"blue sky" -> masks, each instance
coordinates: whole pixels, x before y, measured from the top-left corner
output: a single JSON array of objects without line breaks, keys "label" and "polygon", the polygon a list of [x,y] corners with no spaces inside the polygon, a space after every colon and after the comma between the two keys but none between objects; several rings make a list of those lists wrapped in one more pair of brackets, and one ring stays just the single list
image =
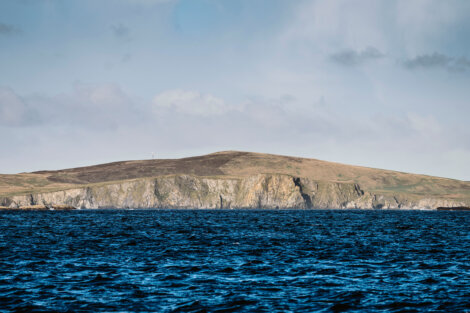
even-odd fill
[{"label": "blue sky", "polygon": [[470,1],[405,1],[209,0],[115,0],[111,1],[5,0],[0,2],[0,139],[2,143],[0,173],[64,168],[121,160],[150,158],[153,152],[160,158],[181,157],[223,150],[244,150],[310,157],[338,162],[470,180],[470,100]]}]

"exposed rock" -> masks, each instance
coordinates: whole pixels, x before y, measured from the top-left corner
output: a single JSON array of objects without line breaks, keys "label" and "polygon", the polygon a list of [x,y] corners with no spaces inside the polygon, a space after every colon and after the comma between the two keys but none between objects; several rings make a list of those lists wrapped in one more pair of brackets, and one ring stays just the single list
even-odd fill
[{"label": "exposed rock", "polygon": [[50,209],[48,207],[44,205],[39,205],[34,204],[30,205],[20,206],[19,209],[28,210],[46,210]]},{"label": "exposed rock", "polygon": [[239,178],[221,177],[203,177],[192,175],[175,175],[96,184],[91,184],[83,187],[51,192],[35,193],[8,197],[1,201],[11,208],[25,208],[38,207],[63,209],[70,208],[87,208],[91,209],[102,208],[204,208],[208,209],[225,208],[248,208],[283,209],[287,208],[306,209],[312,208],[323,209],[329,208],[340,209],[360,208],[365,209],[434,209],[438,207],[462,206],[466,204],[446,199],[426,198],[415,200],[404,199],[391,195],[378,195],[366,192],[356,183],[326,182],[280,174],[261,174]]},{"label": "exposed rock", "polygon": [[470,211],[470,207],[438,207],[437,210],[440,211]]}]

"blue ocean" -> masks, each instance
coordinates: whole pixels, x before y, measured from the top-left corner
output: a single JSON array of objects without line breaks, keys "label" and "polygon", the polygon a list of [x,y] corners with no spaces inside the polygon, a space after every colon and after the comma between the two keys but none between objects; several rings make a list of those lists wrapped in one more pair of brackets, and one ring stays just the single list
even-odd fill
[{"label": "blue ocean", "polygon": [[346,312],[470,312],[470,212],[322,210],[88,210],[66,211],[8,211],[0,211],[0,312]]}]

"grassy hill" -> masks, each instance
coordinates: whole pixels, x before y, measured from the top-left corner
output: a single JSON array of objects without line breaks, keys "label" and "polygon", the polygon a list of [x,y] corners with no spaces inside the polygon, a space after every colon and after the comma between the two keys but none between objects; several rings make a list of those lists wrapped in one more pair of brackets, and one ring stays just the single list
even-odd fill
[{"label": "grassy hill", "polygon": [[470,199],[470,182],[401,172],[348,165],[312,159],[258,153],[231,151],[224,151],[201,156],[178,159],[166,159],[116,162],[112,163],[54,171],[43,171],[10,175],[0,175],[0,196],[3,196],[68,189],[83,185],[120,181],[138,178],[183,174],[210,177],[224,176],[233,177],[244,177],[257,174],[284,174],[300,177],[310,178],[318,181],[352,183],[357,183],[366,191],[383,194],[405,195],[409,197],[434,196],[451,199],[466,200]]}]

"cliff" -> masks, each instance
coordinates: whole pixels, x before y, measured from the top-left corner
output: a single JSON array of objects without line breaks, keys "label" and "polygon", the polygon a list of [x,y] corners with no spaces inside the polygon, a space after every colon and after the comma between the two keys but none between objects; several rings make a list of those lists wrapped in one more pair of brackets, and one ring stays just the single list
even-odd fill
[{"label": "cliff", "polygon": [[204,208],[208,209],[223,208],[249,208],[282,209],[288,208],[303,209],[351,208],[374,209],[434,209],[438,207],[463,206],[464,202],[452,200],[427,197],[416,199],[409,199],[405,197],[376,194],[362,190],[358,184],[354,183],[326,182],[283,174],[260,174],[243,177],[205,177],[181,174],[150,178],[146,178],[86,185],[82,187],[56,191],[31,193],[10,196],[1,198],[1,205],[11,208],[28,208],[32,206],[54,207],[58,205],[92,209],[101,208]]}]

